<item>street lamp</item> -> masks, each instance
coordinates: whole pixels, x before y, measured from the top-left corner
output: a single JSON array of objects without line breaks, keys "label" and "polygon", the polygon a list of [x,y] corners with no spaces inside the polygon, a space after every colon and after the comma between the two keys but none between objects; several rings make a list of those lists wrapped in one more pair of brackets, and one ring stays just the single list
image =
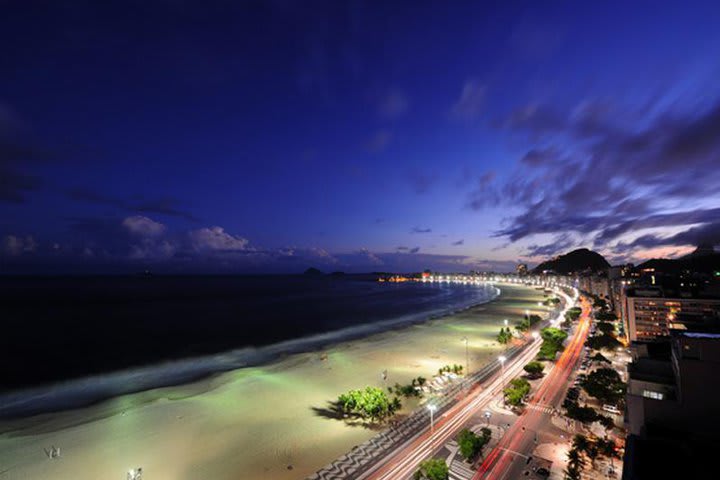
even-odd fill
[{"label": "street lamp", "polygon": [[466,370],[466,377],[469,376],[469,358],[468,341],[469,341],[467,336],[463,336],[461,340],[465,342]]},{"label": "street lamp", "polygon": [[489,426],[489,422],[492,415],[493,414],[489,411],[485,411],[483,415],[487,422],[487,426]]},{"label": "street lamp", "polygon": [[434,413],[437,409],[437,405],[431,404],[427,407],[430,412],[430,424],[431,432],[435,431],[434,430]]}]

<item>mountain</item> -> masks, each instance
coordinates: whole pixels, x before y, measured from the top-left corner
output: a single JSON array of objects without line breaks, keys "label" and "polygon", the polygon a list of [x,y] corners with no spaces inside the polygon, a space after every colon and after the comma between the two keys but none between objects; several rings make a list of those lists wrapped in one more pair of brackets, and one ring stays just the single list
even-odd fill
[{"label": "mountain", "polygon": [[713,246],[708,244],[701,244],[692,252],[680,258],[680,260],[683,260],[691,258],[699,257],[703,257],[717,254]]},{"label": "mountain", "polygon": [[578,249],[544,262],[533,269],[533,273],[541,273],[547,270],[551,270],[559,274],[566,274],[588,270],[596,272],[607,270],[610,266],[603,256],[598,253],[585,248]]},{"label": "mountain", "polygon": [[641,264],[636,268],[641,269],[653,268],[657,271],[668,273],[678,273],[684,270],[688,270],[692,272],[705,273],[720,271],[720,253],[712,252],[700,250],[700,254],[697,249],[695,252],[677,259],[651,259]]}]

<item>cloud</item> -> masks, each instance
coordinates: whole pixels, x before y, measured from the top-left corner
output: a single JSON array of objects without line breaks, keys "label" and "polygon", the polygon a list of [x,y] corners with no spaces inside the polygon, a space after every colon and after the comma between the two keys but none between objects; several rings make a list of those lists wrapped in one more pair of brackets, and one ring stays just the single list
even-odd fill
[{"label": "cloud", "polygon": [[378,104],[378,113],[381,117],[391,119],[399,117],[406,113],[409,107],[409,101],[405,93],[399,90],[394,90],[389,92],[381,98]]},{"label": "cloud", "polygon": [[424,228],[418,227],[416,226],[411,229],[410,233],[419,234],[431,233],[433,229],[429,228]]},{"label": "cloud", "polygon": [[28,235],[24,237],[13,235],[6,235],[3,239],[3,250],[6,255],[13,256],[18,256],[27,253],[31,253],[35,251],[38,245],[33,236]]},{"label": "cloud", "polygon": [[407,251],[411,254],[415,254],[419,252],[420,251],[420,247],[415,247]]},{"label": "cloud", "polygon": [[[720,104],[717,100],[701,111],[657,110],[632,110],[607,101],[587,100],[569,109],[537,103],[516,109],[498,124],[500,128],[527,145],[526,151],[517,160],[516,169],[502,178],[481,179],[469,194],[468,205],[475,210],[498,207],[510,208],[518,213],[505,219],[494,235],[514,242],[544,234],[556,235],[571,234],[561,245],[566,248],[584,242],[609,252],[614,244],[630,249],[659,244],[681,246],[705,237],[700,233],[710,233],[720,211],[715,208],[701,208],[720,200]],[[549,254],[558,246],[532,244],[527,252],[531,255]],[[684,235],[662,233],[684,227],[688,228]],[[640,239],[632,240],[646,229],[656,229]]]},{"label": "cloud", "polygon": [[91,189],[77,187],[66,191],[65,195],[69,198],[75,201],[83,202],[114,207],[119,209],[137,213],[153,214],[157,214],[181,218],[191,221],[197,222],[198,218],[178,206],[178,201],[172,198],[123,200],[112,196],[100,193]]},{"label": "cloud", "polygon": [[383,151],[387,148],[391,141],[393,136],[391,131],[386,130],[381,130],[377,132],[366,142],[365,147],[368,152],[373,153],[379,153]]},{"label": "cloud", "polygon": [[188,235],[194,249],[200,251],[246,251],[249,247],[249,240],[238,236],[234,236],[228,233],[221,227],[217,226],[190,231]]},{"label": "cloud", "polygon": [[422,172],[416,169],[413,169],[407,173],[408,180],[413,190],[416,194],[421,195],[429,192],[436,181],[437,177],[433,175]]},{"label": "cloud", "polygon": [[455,246],[459,246],[464,245],[464,239],[461,239],[457,241],[451,243],[451,245]]},{"label": "cloud", "polygon": [[34,140],[30,139],[23,135],[19,120],[9,107],[0,104],[0,202],[19,204],[25,202],[29,193],[38,189],[42,184],[40,177],[30,172],[29,167],[48,161],[52,156],[49,152],[36,144]]},{"label": "cloud", "polygon": [[474,119],[478,117],[482,111],[485,100],[486,92],[486,86],[475,80],[468,80],[464,84],[459,98],[451,108],[451,112],[454,117],[467,120]]},{"label": "cloud", "polygon": [[133,235],[141,237],[156,237],[164,234],[166,227],[161,223],[153,221],[147,217],[138,215],[125,218],[121,224]]}]

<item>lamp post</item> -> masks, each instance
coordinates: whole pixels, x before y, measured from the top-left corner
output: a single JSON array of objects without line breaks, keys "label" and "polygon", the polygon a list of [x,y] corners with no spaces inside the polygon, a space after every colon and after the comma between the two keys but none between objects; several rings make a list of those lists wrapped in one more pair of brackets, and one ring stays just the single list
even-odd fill
[{"label": "lamp post", "polygon": [[431,404],[427,407],[430,412],[430,425],[431,433],[434,432],[434,413],[437,409],[436,405]]},{"label": "lamp post", "polygon": [[504,364],[506,360],[506,356],[502,355],[498,357],[498,359],[501,365],[501,390],[503,398],[503,402],[505,405],[504,384]]},{"label": "lamp post", "polygon": [[466,366],[466,377],[468,377],[470,372],[469,367],[469,358],[468,341],[469,341],[467,336],[463,336],[461,340],[465,342],[465,346]]}]

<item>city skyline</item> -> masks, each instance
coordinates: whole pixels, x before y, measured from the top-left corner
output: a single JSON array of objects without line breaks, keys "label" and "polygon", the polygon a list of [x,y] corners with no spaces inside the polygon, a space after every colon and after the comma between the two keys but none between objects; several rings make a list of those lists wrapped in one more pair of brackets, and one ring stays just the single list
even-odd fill
[{"label": "city skyline", "polygon": [[717,88],[720,8],[711,2],[690,8],[679,2],[652,9],[649,4],[474,5],[449,9],[431,2],[410,6],[318,1],[310,6],[284,2],[202,5],[188,1],[151,4],[72,2],[64,6],[48,2],[43,9],[17,3],[0,20],[0,38],[7,46],[0,92],[0,272],[131,272],[147,268],[163,272],[299,272],[312,265],[325,271],[512,270],[518,260],[531,264],[578,247],[597,249],[613,263],[687,254],[699,244],[720,244],[720,92]]}]

